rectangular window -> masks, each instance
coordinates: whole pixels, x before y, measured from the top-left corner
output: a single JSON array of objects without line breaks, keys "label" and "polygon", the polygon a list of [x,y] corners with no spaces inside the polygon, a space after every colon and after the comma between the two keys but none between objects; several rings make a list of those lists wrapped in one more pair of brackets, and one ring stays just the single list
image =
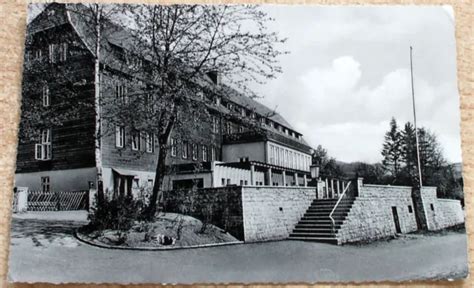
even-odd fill
[{"label": "rectangular window", "polygon": [[116,84],[115,87],[115,94],[116,100],[122,102],[122,103],[126,103],[128,102],[127,95],[127,88],[125,85],[121,84]]},{"label": "rectangular window", "polygon": [[192,158],[193,160],[197,160],[198,158],[198,145],[194,143],[192,145]]},{"label": "rectangular window", "polygon": [[170,142],[171,150],[171,155],[172,157],[176,157],[177,155],[177,146],[176,139],[172,138],[171,138]]},{"label": "rectangular window", "polygon": [[147,184],[148,187],[152,188],[153,186],[153,181],[154,183],[153,179],[148,179]]},{"label": "rectangular window", "polygon": [[270,145],[270,160],[269,160],[271,164],[275,164],[275,147],[272,145]]},{"label": "rectangular window", "polygon": [[40,142],[39,144],[35,144],[35,159],[38,160],[50,160],[51,158],[51,129],[42,129],[40,133]]},{"label": "rectangular window", "polygon": [[42,192],[50,192],[50,177],[48,176],[44,176],[46,177],[41,177],[41,182]]},{"label": "rectangular window", "polygon": [[226,185],[226,180],[227,179],[223,178],[221,180],[221,185],[224,186]]},{"label": "rectangular window", "polygon": [[409,213],[412,213],[413,212],[412,207],[411,205],[408,205],[408,209]]},{"label": "rectangular window", "polygon": [[66,43],[62,43],[58,45],[59,47],[59,61],[62,62],[66,61],[67,60],[68,48],[68,44]]},{"label": "rectangular window", "polygon": [[244,181],[242,180],[240,180],[240,186],[243,186],[244,185]]},{"label": "rectangular window", "polygon": [[49,44],[48,48],[49,54],[49,62],[52,63],[56,63],[56,46],[58,45],[54,44]]},{"label": "rectangular window", "polygon": [[153,111],[155,106],[154,96],[155,95],[151,93],[147,93],[146,95],[145,93],[145,106],[148,111]]},{"label": "rectangular window", "polygon": [[125,143],[125,134],[124,127],[122,126],[117,126],[116,129],[116,147],[121,148],[123,148]]},{"label": "rectangular window", "polygon": [[182,157],[183,159],[187,159],[188,157],[188,146],[187,142],[183,142],[182,151]]},{"label": "rectangular window", "polygon": [[208,157],[208,147],[204,145],[202,147],[202,159],[205,163],[206,162],[209,160]]},{"label": "rectangular window", "polygon": [[43,86],[42,97],[43,107],[49,107],[50,105],[50,98],[49,87],[46,85]]},{"label": "rectangular window", "polygon": [[212,116],[212,132],[214,133],[218,133],[219,126],[218,123],[218,118],[216,116]]},{"label": "rectangular window", "polygon": [[227,186],[230,186],[231,184],[231,179],[227,179]]},{"label": "rectangular window", "polygon": [[36,60],[40,60],[42,57],[42,51],[41,49],[37,49],[36,51],[35,49],[34,55],[34,59]]},{"label": "rectangular window", "polygon": [[146,152],[151,153],[155,152],[154,151],[154,135],[151,133],[146,133]]},{"label": "rectangular window", "polygon": [[132,150],[139,151],[140,149],[140,133],[139,131],[135,131],[133,132],[132,133]]},{"label": "rectangular window", "polygon": [[215,161],[217,160],[216,157],[216,147],[212,146],[214,147],[211,147],[211,161]]},{"label": "rectangular window", "polygon": [[434,206],[432,202],[430,205],[431,210],[434,211]]}]

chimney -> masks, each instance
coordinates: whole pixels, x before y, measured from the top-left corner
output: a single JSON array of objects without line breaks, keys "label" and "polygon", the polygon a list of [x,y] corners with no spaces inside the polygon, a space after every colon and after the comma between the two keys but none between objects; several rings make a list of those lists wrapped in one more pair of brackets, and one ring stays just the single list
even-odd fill
[{"label": "chimney", "polygon": [[220,85],[221,83],[221,76],[219,72],[214,70],[215,71],[211,71],[207,72],[207,75],[212,81],[215,85]]}]

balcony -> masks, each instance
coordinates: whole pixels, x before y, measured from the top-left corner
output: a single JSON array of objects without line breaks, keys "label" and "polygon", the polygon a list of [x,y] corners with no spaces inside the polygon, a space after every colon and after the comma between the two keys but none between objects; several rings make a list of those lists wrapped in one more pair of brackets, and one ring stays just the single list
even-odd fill
[{"label": "balcony", "polygon": [[235,144],[256,142],[272,140],[271,141],[281,144],[300,151],[306,153],[311,154],[311,148],[305,144],[299,141],[280,134],[271,131],[265,130],[260,130],[258,131],[248,131],[246,132],[223,135],[223,144]]}]

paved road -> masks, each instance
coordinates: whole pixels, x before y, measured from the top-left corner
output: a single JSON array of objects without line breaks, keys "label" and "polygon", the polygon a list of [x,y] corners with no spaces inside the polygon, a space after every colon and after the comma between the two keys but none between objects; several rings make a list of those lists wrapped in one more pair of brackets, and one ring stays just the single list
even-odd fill
[{"label": "paved road", "polygon": [[110,282],[133,283],[141,282],[186,283],[270,282],[360,281],[401,280],[416,278],[429,279],[447,277],[461,277],[467,274],[466,238],[464,234],[452,233],[441,236],[408,236],[388,242],[380,242],[364,246],[336,246],[327,244],[286,241],[208,248],[166,251],[134,251],[112,250],[93,247],[77,241],[71,234],[74,228],[84,224],[84,217],[40,217],[32,215],[13,219],[9,277],[12,282]]}]

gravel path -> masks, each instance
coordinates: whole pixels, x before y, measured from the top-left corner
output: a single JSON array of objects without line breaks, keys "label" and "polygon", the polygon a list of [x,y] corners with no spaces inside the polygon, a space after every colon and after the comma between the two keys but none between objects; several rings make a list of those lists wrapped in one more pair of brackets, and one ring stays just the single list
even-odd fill
[{"label": "gravel path", "polygon": [[327,244],[292,241],[283,241],[208,248],[167,251],[133,251],[111,250],[93,247],[77,241],[71,234],[74,229],[85,223],[85,217],[59,215],[60,217],[51,216],[13,217],[12,224],[9,280],[16,282],[67,282],[174,283],[284,282],[349,281],[377,281],[388,280],[395,281],[413,279],[432,279],[465,277],[468,271],[467,262],[467,240],[465,234],[453,233],[437,236],[411,235],[387,242],[378,242],[363,246],[336,246]]}]

